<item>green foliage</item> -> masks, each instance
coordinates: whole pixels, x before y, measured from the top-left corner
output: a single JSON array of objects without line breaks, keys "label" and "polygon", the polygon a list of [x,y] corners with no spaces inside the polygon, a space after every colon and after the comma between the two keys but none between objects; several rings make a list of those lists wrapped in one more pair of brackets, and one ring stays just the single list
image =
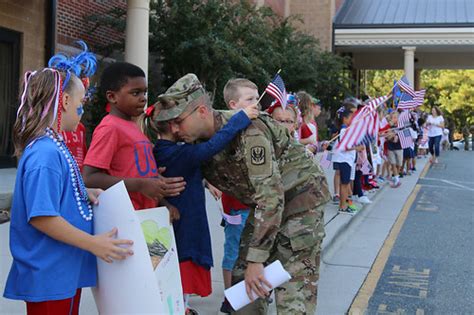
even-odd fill
[{"label": "green foliage", "polygon": [[[474,70],[422,70],[420,76],[420,87],[426,90],[425,101],[422,110],[429,111],[432,106],[439,106],[442,111],[444,116],[452,120],[457,131],[461,130],[463,126],[474,124]],[[362,88],[364,91],[364,82],[366,82],[365,89],[366,93],[371,96],[379,96],[387,93],[391,90],[394,80],[398,80],[403,74],[403,70],[369,70],[363,72],[362,83]]]},{"label": "green foliage", "polygon": [[162,65],[162,90],[184,74],[191,72],[195,73],[214,97],[216,107],[223,108],[222,89],[228,79],[235,77],[245,77],[255,82],[263,90],[278,69],[282,69],[281,73],[289,91],[305,90],[321,99],[325,105],[335,106],[348,92],[349,81],[342,74],[347,64],[346,60],[333,54],[321,51],[317,42],[314,38],[298,31],[293,27],[291,21],[296,18],[282,19],[266,7],[258,9],[248,1],[196,0],[180,0],[168,1],[160,0],[151,3],[152,11],[150,22],[150,51],[159,55]]}]

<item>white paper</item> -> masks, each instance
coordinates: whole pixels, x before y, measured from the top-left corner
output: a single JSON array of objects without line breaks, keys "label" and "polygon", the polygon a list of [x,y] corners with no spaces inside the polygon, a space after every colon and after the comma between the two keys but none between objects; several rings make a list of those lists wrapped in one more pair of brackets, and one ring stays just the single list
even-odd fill
[{"label": "white paper", "polygon": [[[273,289],[277,287],[290,280],[291,276],[283,267],[280,261],[278,260],[272,263],[264,268],[264,278],[273,286],[267,289]],[[231,305],[233,309],[237,311],[252,302],[249,298],[246,292],[245,286],[245,282],[241,281],[235,285],[230,288],[225,290],[225,296]]]},{"label": "white paper", "polygon": [[238,225],[242,224],[242,216],[241,214],[235,215],[229,215],[224,212],[222,204],[222,199],[220,199],[217,201],[221,214],[221,215],[226,222],[231,225]]},{"label": "white paper", "polygon": [[[162,290],[159,286],[153,270],[152,263],[139,218],[136,214],[123,181],[121,181],[100,194],[98,206],[94,207],[94,228],[95,234],[101,234],[107,232],[117,226],[118,231],[117,238],[133,240],[133,255],[122,261],[115,261],[110,264],[105,262],[98,258],[98,286],[92,290],[100,315],[133,314],[169,314],[169,307],[160,298]],[[184,311],[175,313],[184,315]]]}]

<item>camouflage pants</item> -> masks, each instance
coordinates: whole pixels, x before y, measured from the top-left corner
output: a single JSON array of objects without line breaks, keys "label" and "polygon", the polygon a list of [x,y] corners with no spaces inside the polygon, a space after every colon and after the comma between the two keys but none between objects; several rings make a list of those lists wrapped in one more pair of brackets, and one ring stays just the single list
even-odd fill
[{"label": "camouflage pants", "polygon": [[[322,240],[324,236],[324,230],[322,218],[323,210],[321,206],[288,220],[282,224],[282,232],[278,234],[268,263],[279,260],[292,277],[290,281],[275,289],[277,311],[279,315],[292,314],[304,314],[311,315],[315,314],[317,299],[317,286],[319,278],[320,253]],[[248,231],[253,228],[248,224],[242,235],[240,254],[233,271],[233,284],[243,280],[245,271],[247,265],[244,259],[246,252],[245,247],[251,236]],[[266,314],[268,306],[267,300],[259,299],[234,314]],[[296,230],[297,232],[291,235],[295,226],[305,228]],[[311,229],[313,233],[304,233]]]}]

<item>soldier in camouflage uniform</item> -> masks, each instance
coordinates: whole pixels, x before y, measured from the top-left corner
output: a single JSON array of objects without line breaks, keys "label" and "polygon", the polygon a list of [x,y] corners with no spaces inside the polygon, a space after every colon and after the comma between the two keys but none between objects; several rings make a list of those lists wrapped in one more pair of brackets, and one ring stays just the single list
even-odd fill
[{"label": "soldier in camouflage uniform", "polygon": [[[245,279],[248,293],[250,289],[262,297],[266,292],[262,285],[266,281],[263,277],[263,266],[279,259],[284,267],[291,274],[292,280],[275,289],[278,314],[315,314],[321,242],[324,236],[323,207],[330,197],[326,179],[321,168],[308,157],[303,146],[292,139],[287,129],[279,125],[263,112],[248,128],[240,133],[225,149],[215,156],[203,166],[203,173],[206,179],[221,190],[250,206],[251,212],[242,236],[239,257],[233,271],[233,283]],[[203,96],[204,90],[195,75],[189,74],[175,82],[164,94],[159,96],[159,101],[167,106],[158,115],[158,120],[170,121],[172,129],[186,142],[191,142],[201,139],[207,139],[228,122],[233,113],[212,110],[207,97]],[[267,306],[266,299],[259,299],[237,313],[245,314],[265,314]]]}]

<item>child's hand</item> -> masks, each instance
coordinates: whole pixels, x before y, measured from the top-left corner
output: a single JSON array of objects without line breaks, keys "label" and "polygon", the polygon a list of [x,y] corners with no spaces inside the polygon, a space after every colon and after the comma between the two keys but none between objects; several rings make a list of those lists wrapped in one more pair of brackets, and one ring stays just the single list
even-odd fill
[{"label": "child's hand", "polygon": [[354,148],[359,152],[363,151],[365,148],[365,146],[363,145],[359,145]]},{"label": "child's hand", "polygon": [[90,252],[108,263],[112,263],[114,259],[115,260],[124,260],[129,256],[133,255],[133,251],[129,248],[123,248],[119,245],[125,245],[129,247],[134,243],[130,240],[116,239],[117,232],[118,232],[117,228],[113,228],[112,230],[106,233],[94,236],[94,242]]},{"label": "child's hand", "polygon": [[212,196],[217,200],[221,199],[222,197],[222,192],[214,186],[212,184],[208,183],[207,182],[207,187]]},{"label": "child's hand", "polygon": [[254,105],[249,106],[242,110],[245,112],[249,119],[256,119],[259,115],[258,104],[254,104]]},{"label": "child's hand", "polygon": [[98,197],[103,191],[102,189],[94,188],[85,188],[87,189],[88,197],[91,203],[95,205],[99,204]]},{"label": "child's hand", "polygon": [[159,200],[165,197],[170,197],[179,195],[185,188],[186,183],[184,181],[182,177],[172,177],[168,178],[166,177],[160,176],[156,178],[150,178],[142,179],[142,183],[141,187],[140,192],[152,199]]},{"label": "child's hand", "polygon": [[180,219],[180,214],[178,208],[170,204],[169,204],[166,206],[169,212],[170,218],[170,223],[173,223],[173,221],[176,221]]}]

